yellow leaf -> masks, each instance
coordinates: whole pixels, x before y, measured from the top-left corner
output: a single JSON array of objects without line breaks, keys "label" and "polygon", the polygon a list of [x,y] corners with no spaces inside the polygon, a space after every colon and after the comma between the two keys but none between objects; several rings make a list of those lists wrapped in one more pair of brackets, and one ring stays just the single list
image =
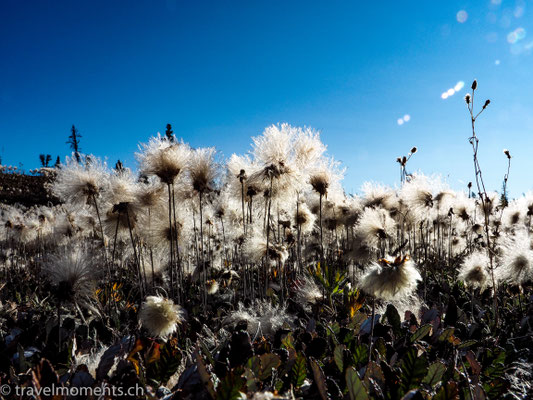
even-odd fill
[{"label": "yellow leaf", "polygon": [[160,344],[156,342],[154,342],[153,345],[150,350],[149,354],[147,358],[147,364],[149,364],[158,361],[160,358]]}]

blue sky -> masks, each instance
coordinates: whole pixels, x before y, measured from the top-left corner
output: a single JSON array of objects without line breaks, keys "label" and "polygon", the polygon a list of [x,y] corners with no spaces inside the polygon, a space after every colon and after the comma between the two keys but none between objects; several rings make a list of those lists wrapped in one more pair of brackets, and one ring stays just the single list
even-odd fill
[{"label": "blue sky", "polygon": [[[73,123],[83,136],[81,143],[83,152],[107,158],[110,165],[120,158],[127,166],[135,167],[134,153],[138,145],[171,123],[175,133],[193,146],[215,146],[225,156],[249,151],[251,140],[270,124],[281,122],[310,126],[321,131],[329,152],[347,168],[344,186],[350,192],[358,191],[362,183],[369,180],[397,185],[400,175],[395,159],[416,145],[420,150],[410,161],[410,170],[440,174],[457,190],[473,179],[472,153],[468,143],[470,121],[462,98],[474,77],[479,80],[478,100],[491,99],[490,107],[479,120],[480,160],[489,188],[499,190],[507,163],[501,149],[508,148],[513,156],[509,185],[511,197],[533,189],[532,171],[533,97],[533,3],[513,0],[463,1],[387,1],[383,2],[313,1],[235,1],[231,2],[129,1],[0,0],[0,155],[4,164],[23,164],[25,169],[37,167],[40,152],[63,157],[71,152],[65,143]],[[467,86],[444,100],[442,94],[462,80]],[[410,115],[409,121],[398,125],[403,116]]]}]

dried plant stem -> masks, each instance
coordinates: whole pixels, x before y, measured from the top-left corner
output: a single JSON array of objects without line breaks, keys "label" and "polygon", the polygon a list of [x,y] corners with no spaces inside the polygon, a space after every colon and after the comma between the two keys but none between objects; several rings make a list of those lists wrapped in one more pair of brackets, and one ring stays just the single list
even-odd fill
[{"label": "dried plant stem", "polygon": [[172,194],[171,185],[167,183],[168,195],[168,207],[169,225],[170,257],[170,293],[171,297],[174,297],[174,252],[173,248],[174,244],[173,238],[172,215]]},{"label": "dried plant stem", "polygon": [[473,112],[474,106],[474,97],[477,86],[477,81],[474,81],[472,88],[472,93],[471,97],[467,102],[468,109],[470,113],[471,121],[472,136],[469,139],[470,144],[472,145],[475,174],[475,178],[479,197],[481,201],[482,205],[484,221],[484,231],[487,242],[487,250],[489,258],[490,270],[490,274],[493,287],[493,310],[495,317],[495,325],[498,326],[498,317],[497,288],[494,273],[494,251],[490,233],[488,205],[490,201],[488,197],[483,178],[478,156],[479,140],[476,134],[475,123],[477,118],[485,109],[489,102],[487,101],[479,113],[474,116]]},{"label": "dried plant stem", "polygon": [[372,302],[371,321],[371,329],[369,343],[368,361],[368,365],[371,362],[372,356],[373,339],[374,329],[375,309],[375,296],[372,296]]}]

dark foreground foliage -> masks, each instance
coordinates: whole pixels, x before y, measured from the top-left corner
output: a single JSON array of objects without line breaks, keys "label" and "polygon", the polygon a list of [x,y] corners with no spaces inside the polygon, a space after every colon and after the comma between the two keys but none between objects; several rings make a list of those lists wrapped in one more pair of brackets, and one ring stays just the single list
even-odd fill
[{"label": "dark foreground foliage", "polygon": [[[533,313],[530,294],[502,292],[499,298],[500,320],[496,328],[489,294],[473,297],[457,284],[451,286],[445,281],[428,280],[425,311],[418,316],[409,311],[400,314],[393,304],[386,305],[376,316],[373,345],[370,353],[370,299],[349,291],[342,281],[332,296],[327,296],[307,311],[289,297],[287,313],[295,318],[275,331],[266,329],[249,333],[246,321],[224,323],[226,316],[232,312],[231,288],[224,288],[210,297],[206,313],[196,305],[202,302],[193,289],[188,293],[187,320],[175,335],[165,341],[148,337],[138,328],[137,305],[130,300],[138,296],[134,288],[110,283],[108,298],[99,295],[101,310],[90,313],[65,307],[59,329],[53,288],[36,284],[31,268],[3,275],[1,318],[0,379],[14,390],[15,386],[36,389],[52,385],[74,387],[142,387],[146,395],[123,398],[216,399],[258,398],[276,395],[283,398],[352,399],[499,399],[526,398],[531,395],[531,320]],[[271,301],[277,301],[273,291]]]}]

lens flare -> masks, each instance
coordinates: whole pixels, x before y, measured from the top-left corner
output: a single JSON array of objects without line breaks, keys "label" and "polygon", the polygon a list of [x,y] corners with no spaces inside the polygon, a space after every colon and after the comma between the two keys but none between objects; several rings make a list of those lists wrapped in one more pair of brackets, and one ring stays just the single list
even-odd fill
[{"label": "lens flare", "polygon": [[397,124],[401,126],[402,124],[403,126],[404,122],[403,118],[399,118],[397,121]]},{"label": "lens flare", "polygon": [[406,122],[410,121],[411,118],[409,114],[405,114],[403,117],[404,122]]},{"label": "lens flare", "polygon": [[514,10],[513,15],[514,13],[515,18],[519,18],[523,16],[524,12],[524,7],[520,6],[517,6]]},{"label": "lens flare", "polygon": [[456,18],[459,23],[463,23],[467,21],[468,17],[468,15],[466,11],[465,10],[461,10],[457,13]]},{"label": "lens flare", "polygon": [[513,44],[514,44],[523,39],[526,37],[526,30],[522,27],[520,27],[516,29],[515,30],[508,33],[507,38],[508,43]]},{"label": "lens flare", "polygon": [[461,91],[465,84],[464,81],[459,81],[454,87],[455,92]]}]

